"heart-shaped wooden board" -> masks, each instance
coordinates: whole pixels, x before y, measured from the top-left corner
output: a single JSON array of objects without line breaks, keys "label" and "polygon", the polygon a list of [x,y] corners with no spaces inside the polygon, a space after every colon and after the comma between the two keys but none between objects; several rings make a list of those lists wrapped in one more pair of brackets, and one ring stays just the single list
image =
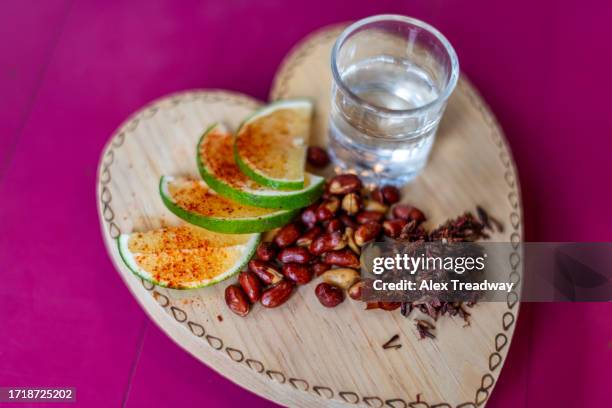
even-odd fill
[{"label": "heart-shaped wooden board", "polygon": [[[492,391],[509,348],[519,307],[515,293],[505,302],[478,304],[472,311],[471,325],[466,328],[463,319],[446,317],[437,321],[436,340],[419,340],[413,318],[405,318],[398,312],[364,311],[363,304],[349,300],[334,309],[322,308],[314,294],[315,282],[301,287],[284,306],[271,310],[258,306],[244,319],[229,311],[224,303],[223,290],[234,278],[209,288],[181,291],[156,287],[135,277],[123,264],[114,241],[121,232],[141,231],[180,223],[163,205],[157,190],[160,174],[196,176],[195,145],[203,130],[213,122],[222,122],[234,128],[261,103],[247,96],[218,90],[197,90],[170,95],[152,103],[131,116],[112,136],[101,157],[97,186],[98,206],[104,239],[113,262],[132,293],[152,319],[179,345],[226,377],[255,393],[284,405],[302,407],[359,405],[373,407],[462,407],[483,406]],[[404,199],[425,210],[431,226],[481,205],[505,224],[505,231],[491,236],[492,241],[519,243],[522,238],[522,217],[519,187],[510,151],[495,119],[472,86],[462,78],[450,100],[429,164],[420,176],[403,190]],[[342,27],[335,26],[318,31],[299,44],[284,61],[275,80],[271,98],[308,97],[314,99],[316,108],[313,144],[326,145],[330,84],[329,59],[331,47]],[[397,333],[402,348],[383,349],[382,345]],[[507,264],[508,274],[516,281],[520,272]]]}]

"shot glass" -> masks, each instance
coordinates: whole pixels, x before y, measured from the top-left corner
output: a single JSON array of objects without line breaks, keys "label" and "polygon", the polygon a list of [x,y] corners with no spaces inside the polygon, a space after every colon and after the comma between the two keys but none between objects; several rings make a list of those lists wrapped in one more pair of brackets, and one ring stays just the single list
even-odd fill
[{"label": "shot glass", "polygon": [[331,57],[332,81],[332,95],[329,132],[331,153],[337,171],[352,172],[359,175],[368,183],[383,183],[402,185],[415,178],[425,166],[434,141],[437,129],[448,99],[455,87],[459,76],[459,66],[456,54],[448,40],[435,28],[419,20],[399,15],[378,15],[361,20],[349,26],[338,38],[333,48]]}]

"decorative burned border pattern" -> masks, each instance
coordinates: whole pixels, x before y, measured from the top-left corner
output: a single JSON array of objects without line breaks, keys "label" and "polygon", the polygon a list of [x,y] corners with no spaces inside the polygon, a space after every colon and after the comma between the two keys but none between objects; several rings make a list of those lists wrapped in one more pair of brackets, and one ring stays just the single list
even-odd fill
[{"label": "decorative burned border pattern", "polygon": [[[261,361],[247,357],[243,351],[225,345],[222,339],[206,332],[204,326],[191,320],[185,311],[171,303],[167,296],[155,290],[155,286],[141,279],[143,286],[176,321],[184,325],[197,337],[205,339],[210,347],[218,351],[224,350],[231,360],[237,363],[243,363],[254,371],[282,384],[288,384],[297,390],[309,391],[322,398],[331,399],[337,394],[344,402],[357,405],[360,401],[372,408],[381,408],[385,406],[392,408],[452,408],[452,405],[446,402],[431,404],[421,400],[418,393],[416,400],[408,401],[401,398],[384,399],[378,396],[361,396],[355,391],[338,391],[323,385],[312,385],[306,380],[289,376],[280,371],[267,369]],[[518,269],[522,263],[518,249],[521,241],[520,196],[516,174],[506,141],[501,134],[498,124],[474,89],[460,82],[459,86],[464,87],[471,102],[481,113],[490,130],[490,137],[499,149],[499,158],[506,171],[504,177],[509,188],[508,199],[513,210],[508,218],[513,231],[510,238],[514,248],[509,259],[512,269],[510,280],[518,284],[521,278]],[[111,206],[112,195],[108,186],[112,179],[110,168],[114,161],[115,150],[122,146],[126,136],[135,130],[142,119],[153,117],[162,107],[162,102],[155,102],[143,111],[130,118],[110,140],[102,157],[99,178],[99,195],[101,207],[101,213],[111,238],[115,239],[122,233],[115,221],[115,215]],[[519,298],[517,292],[513,291],[507,295],[507,311],[503,314],[501,324],[503,331],[498,332],[494,338],[495,351],[489,355],[489,371],[482,376],[480,386],[476,391],[473,401],[469,401],[459,404],[455,408],[473,408],[483,405],[489,397],[496,380],[493,373],[499,369],[503,361],[501,353],[508,345],[509,339],[506,333],[515,323],[516,315],[513,311],[517,305]],[[283,81],[274,84],[274,90],[277,95],[282,95],[286,90],[286,83],[296,65],[305,58],[319,42],[338,36],[338,28],[315,33],[303,42],[289,64],[285,64],[281,69]],[[170,96],[170,105],[174,106],[199,99],[208,102],[229,102],[252,108],[256,106],[253,100],[236,94],[222,91],[197,91],[180,93]]]}]

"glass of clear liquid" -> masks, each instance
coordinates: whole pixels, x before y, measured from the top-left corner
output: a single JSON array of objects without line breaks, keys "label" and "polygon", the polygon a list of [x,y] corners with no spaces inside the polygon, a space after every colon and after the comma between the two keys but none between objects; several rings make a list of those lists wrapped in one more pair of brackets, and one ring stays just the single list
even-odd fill
[{"label": "glass of clear liquid", "polygon": [[361,20],[349,26],[338,38],[332,51],[331,64],[333,80],[329,132],[331,153],[337,172],[351,172],[361,176],[367,183],[403,185],[416,177],[426,164],[442,114],[459,78],[459,66],[456,54],[448,40],[432,26],[412,18],[396,15],[378,15]]}]

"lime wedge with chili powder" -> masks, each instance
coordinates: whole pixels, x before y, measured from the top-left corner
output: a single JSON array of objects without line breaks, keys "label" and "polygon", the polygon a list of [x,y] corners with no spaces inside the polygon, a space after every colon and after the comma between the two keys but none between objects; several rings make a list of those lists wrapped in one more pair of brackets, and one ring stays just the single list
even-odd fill
[{"label": "lime wedge with chili powder", "polygon": [[293,189],[303,189],[305,180],[304,175],[305,159],[310,131],[310,127],[313,107],[310,101],[303,99],[277,101],[256,112],[244,121],[236,133],[234,144],[234,152],[236,162],[241,171],[254,180],[261,184],[272,188]]},{"label": "lime wedge with chili powder", "polygon": [[119,253],[127,267],[135,274],[143,279],[160,286],[178,289],[193,289],[211,285],[226,279],[240,271],[248,262],[255,251],[260,239],[260,234],[222,234],[189,225],[165,228],[146,232],[120,235],[117,240]]},{"label": "lime wedge with chili powder", "polygon": [[250,233],[267,231],[284,225],[297,215],[300,209],[288,210],[269,209],[240,204],[221,196],[207,186],[203,180],[199,180],[181,177],[161,176],[159,187],[161,197],[167,208],[177,216],[190,223],[213,231],[225,233]]},{"label": "lime wedge with chili powder", "polygon": [[233,153],[233,136],[221,124],[215,124],[205,131],[198,144],[197,153],[197,162],[199,171],[206,184],[220,195],[241,204],[264,208],[287,209],[295,209],[307,206],[314,202],[322,195],[324,187],[324,178],[305,172],[304,181],[304,188],[297,190],[276,190],[261,185],[245,175],[238,167],[235,161]]}]

